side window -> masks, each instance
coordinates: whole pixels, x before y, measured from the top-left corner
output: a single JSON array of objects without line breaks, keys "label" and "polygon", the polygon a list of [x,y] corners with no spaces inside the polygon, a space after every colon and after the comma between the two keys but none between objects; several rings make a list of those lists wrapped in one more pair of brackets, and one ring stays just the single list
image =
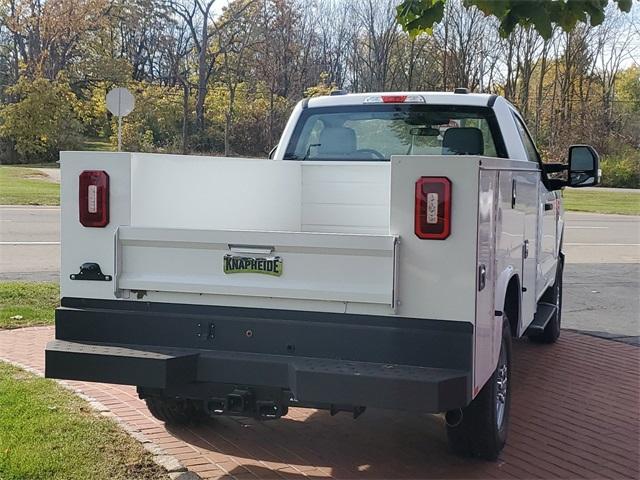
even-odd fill
[{"label": "side window", "polygon": [[534,143],[524,125],[522,121],[517,115],[512,113],[518,132],[523,144],[528,160],[534,162],[538,162],[540,158]]}]

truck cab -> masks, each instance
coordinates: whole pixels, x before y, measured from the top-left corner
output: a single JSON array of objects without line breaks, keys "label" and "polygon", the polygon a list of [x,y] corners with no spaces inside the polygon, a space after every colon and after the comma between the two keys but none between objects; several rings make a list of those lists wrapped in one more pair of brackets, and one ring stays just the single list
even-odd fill
[{"label": "truck cab", "polygon": [[286,416],[289,407],[321,408],[360,416],[367,407],[445,414],[450,445],[458,453],[496,459],[506,441],[510,403],[511,338],[526,335],[533,341],[551,343],[559,337],[562,301],[563,215],[560,188],[594,185],[598,182],[598,156],[590,146],[572,146],[566,164],[543,164],[518,110],[501,96],[460,93],[401,92],[335,95],[302,100],[294,109],[271,159],[242,159],[135,153],[64,152],[61,156],[61,306],[56,312],[56,339],[46,346],[47,377],[135,385],[154,416],[170,423],[217,415],[253,416],[264,420]]}]

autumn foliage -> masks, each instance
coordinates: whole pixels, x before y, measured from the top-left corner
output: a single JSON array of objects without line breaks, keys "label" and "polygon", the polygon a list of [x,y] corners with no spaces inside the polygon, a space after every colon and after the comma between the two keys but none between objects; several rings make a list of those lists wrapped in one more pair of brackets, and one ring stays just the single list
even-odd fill
[{"label": "autumn foliage", "polygon": [[5,163],[55,161],[61,149],[86,148],[89,144],[113,149],[116,144],[116,121],[106,109],[105,94],[115,86],[126,86],[136,94],[136,110],[123,122],[123,145],[127,150],[157,152],[197,152],[264,157],[277,142],[292,107],[304,96],[327,94],[337,87],[351,92],[409,90],[450,91],[457,87],[503,95],[520,108],[541,151],[547,161],[562,161],[571,143],[592,143],[604,156],[605,182],[637,187],[640,161],[640,68],[634,62],[640,55],[640,7],[627,1],[541,2],[453,0],[233,0],[224,8],[219,0],[0,0],[0,162]]}]

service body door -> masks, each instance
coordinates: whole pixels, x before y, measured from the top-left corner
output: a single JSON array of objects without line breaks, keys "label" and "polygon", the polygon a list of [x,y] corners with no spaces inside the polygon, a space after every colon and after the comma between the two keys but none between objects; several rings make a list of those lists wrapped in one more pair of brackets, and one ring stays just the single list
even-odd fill
[{"label": "service body door", "polygon": [[547,190],[543,183],[539,181],[540,203],[539,207],[540,223],[540,237],[538,271],[537,292],[538,296],[542,295],[546,287],[552,283],[555,277],[557,253],[557,219],[559,206],[555,192]]},{"label": "service body door", "polygon": [[[528,162],[502,160],[498,162],[485,162],[487,167],[498,169],[498,191],[496,227],[496,274],[497,296],[505,290],[509,281],[517,276],[520,283],[520,323],[518,331],[519,336],[532,320],[536,309],[536,278],[538,199],[538,191],[537,180],[539,172],[534,164]],[[495,308],[501,310],[505,305],[496,303]]]},{"label": "service body door", "polygon": [[481,168],[479,178],[478,217],[477,269],[476,290],[476,325],[474,367],[474,383],[473,396],[477,395],[480,390],[495,370],[501,345],[499,332],[502,327],[502,317],[496,317],[495,311],[503,308],[495,306],[496,248],[495,233],[496,228],[498,189],[498,170],[486,170]]},{"label": "service body door", "polygon": [[522,273],[521,284],[522,288],[520,334],[526,329],[533,319],[536,309],[537,300],[536,293],[537,272],[538,232],[539,203],[538,196],[539,172],[535,170],[529,171],[514,171],[512,186],[513,190],[512,199],[513,208],[517,211],[522,222],[523,235],[522,250]]}]

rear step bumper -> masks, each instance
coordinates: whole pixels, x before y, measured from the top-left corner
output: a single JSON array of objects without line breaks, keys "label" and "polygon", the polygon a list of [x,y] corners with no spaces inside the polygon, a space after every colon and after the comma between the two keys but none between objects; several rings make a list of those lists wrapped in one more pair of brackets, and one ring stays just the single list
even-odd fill
[{"label": "rear step bumper", "polygon": [[285,356],[230,352],[202,352],[136,346],[87,344],[56,340],[46,346],[46,377],[135,385],[146,388],[179,390],[179,386],[197,382],[276,387],[291,391],[300,403],[317,404],[356,405],[417,411],[439,412],[462,406],[467,398],[468,374],[462,371],[432,368],[310,358],[294,358]]},{"label": "rear step bumper", "polygon": [[212,385],[222,385],[241,388],[268,388],[289,391],[297,403],[305,405],[349,405],[435,413],[465,406],[471,401],[471,356],[473,344],[473,331],[470,324],[419,319],[218,307],[175,306],[139,302],[75,301],[64,299],[56,314],[56,339],[46,346],[46,377],[133,385],[146,389],[191,394]]}]

